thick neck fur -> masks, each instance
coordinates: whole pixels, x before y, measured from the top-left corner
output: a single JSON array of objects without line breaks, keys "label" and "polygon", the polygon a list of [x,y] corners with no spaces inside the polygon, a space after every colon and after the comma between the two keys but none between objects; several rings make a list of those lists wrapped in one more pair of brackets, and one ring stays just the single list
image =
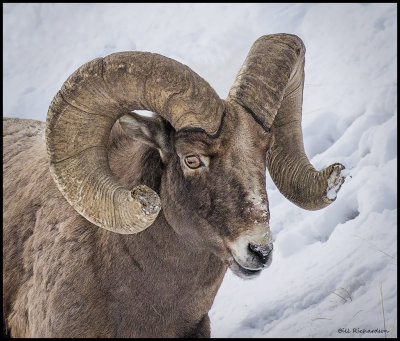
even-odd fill
[{"label": "thick neck fur", "polygon": [[[102,283],[109,283],[110,287],[104,289],[118,292],[127,290],[126,295],[115,295],[119,305],[126,306],[127,311],[139,308],[130,302],[126,302],[126,297],[149,296],[141,302],[153,302],[151,307],[141,307],[142,313],[148,315],[152,312],[150,320],[154,326],[154,335],[162,335],[163,331],[157,330],[158,319],[171,318],[171,336],[178,335],[183,336],[193,328],[193,324],[201,321],[209,310],[226,271],[227,266],[214,255],[198,248],[189,242],[183,240],[167,222],[162,209],[157,219],[148,229],[136,235],[113,235],[114,241],[108,240],[106,247],[113,243],[118,250],[120,259],[116,260],[102,253],[102,263],[108,264],[111,272],[103,272],[106,276]],[[114,131],[110,143],[109,163],[112,171],[120,183],[127,188],[131,188],[139,184],[145,184],[160,194],[161,177],[164,170],[158,151]],[[179,325],[189,317],[198,321],[187,321],[187,330],[174,330],[173,325]],[[121,324],[119,332],[123,333],[124,328],[129,329],[129,318],[126,318],[127,325]],[[121,271],[116,270],[124,263],[125,269]],[[137,292],[128,292],[133,286]],[[106,232],[102,237],[107,239]],[[135,315],[141,312],[135,310]],[[124,280],[119,281],[119,277]]]},{"label": "thick neck fur", "polygon": [[[20,129],[18,125],[29,125],[15,119],[14,125],[10,124],[3,138],[7,142],[3,157],[7,164],[4,168],[4,227],[3,264],[5,268],[3,275],[3,309],[12,337],[174,337],[209,336],[209,320],[207,315],[227,268],[215,255],[198,249],[183,241],[166,221],[162,209],[156,220],[149,228],[135,235],[116,234],[93,225],[77,213],[61,195],[48,171],[48,160],[44,140],[44,123],[34,121],[37,132],[26,134],[27,129]],[[164,169],[157,151],[125,137],[114,129],[110,141],[110,167],[116,179],[129,189],[140,182],[158,191]],[[26,167],[26,160],[32,160],[31,167]]]}]

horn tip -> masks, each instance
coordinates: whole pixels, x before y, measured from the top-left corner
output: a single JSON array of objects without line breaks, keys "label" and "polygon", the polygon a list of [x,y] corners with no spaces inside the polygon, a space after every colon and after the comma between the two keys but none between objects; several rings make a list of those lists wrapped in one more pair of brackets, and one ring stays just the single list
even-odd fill
[{"label": "horn tip", "polygon": [[157,193],[145,185],[139,185],[132,190],[131,193],[132,198],[136,201],[141,204],[141,210],[147,215],[152,215],[156,214],[160,211],[161,207],[161,202],[160,198]]},{"label": "horn tip", "polygon": [[327,179],[326,199],[327,199],[329,203],[330,203],[336,200],[336,196],[345,180],[345,176],[342,172],[345,168],[345,166],[339,163],[332,164],[329,168],[333,169]]}]

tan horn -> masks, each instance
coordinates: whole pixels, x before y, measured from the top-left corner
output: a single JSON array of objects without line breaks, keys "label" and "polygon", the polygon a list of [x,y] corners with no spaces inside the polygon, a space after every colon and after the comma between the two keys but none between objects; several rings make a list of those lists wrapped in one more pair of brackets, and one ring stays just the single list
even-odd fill
[{"label": "tan horn", "polygon": [[47,119],[46,136],[47,149],[50,159],[50,171],[58,187],[67,200],[83,217],[102,228],[115,232],[125,234],[137,233],[149,227],[155,220],[161,208],[159,196],[153,190],[143,185],[130,189],[125,188],[116,181],[112,174],[108,163],[107,146],[110,132],[116,120],[134,110],[149,110],[159,114],[171,123],[176,130],[187,129],[200,129],[211,135],[218,131],[224,109],[224,103],[206,81],[185,65],[166,57],[157,54],[142,52],[122,52],[93,60],[83,65],[68,78],[54,98],[49,108]]},{"label": "tan horn", "polygon": [[283,195],[297,205],[305,209],[314,210],[325,207],[335,200],[336,194],[344,180],[341,171],[345,167],[337,162],[320,171],[315,170],[305,154],[301,127],[302,105],[304,82],[304,64],[305,48],[301,39],[295,35],[285,34],[274,34],[260,37],[253,45],[229,93],[228,98],[241,104],[268,132],[271,128],[275,137],[275,142],[271,154],[267,158],[267,167],[274,182]]}]

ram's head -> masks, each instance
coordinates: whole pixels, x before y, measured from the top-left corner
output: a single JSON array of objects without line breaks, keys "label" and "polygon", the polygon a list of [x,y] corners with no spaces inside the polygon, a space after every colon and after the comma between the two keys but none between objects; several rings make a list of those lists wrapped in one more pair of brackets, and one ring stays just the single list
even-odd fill
[{"label": "ram's head", "polygon": [[[84,65],[69,77],[50,105],[47,121],[46,137],[52,175],[60,190],[68,201],[83,217],[100,227],[116,233],[136,234],[152,225],[162,208],[165,219],[183,240],[189,241],[201,248],[207,248],[229,263],[235,273],[243,277],[252,277],[270,264],[272,257],[272,238],[269,227],[269,213],[265,179],[267,168],[277,187],[284,196],[300,207],[311,210],[323,208],[332,202],[343,181],[341,164],[334,164],[320,171],[314,169],[304,152],[301,128],[301,114],[304,79],[304,45],[297,36],[285,34],[262,36],[254,43],[226,99],[220,99],[210,85],[187,66],[157,54],[141,52],[123,52],[96,59]],[[110,132],[117,121],[126,133],[159,150],[163,170],[159,194],[143,184],[128,190],[115,180],[108,163],[108,143]],[[156,113],[156,117],[146,118],[135,114],[132,110],[148,110]]]}]

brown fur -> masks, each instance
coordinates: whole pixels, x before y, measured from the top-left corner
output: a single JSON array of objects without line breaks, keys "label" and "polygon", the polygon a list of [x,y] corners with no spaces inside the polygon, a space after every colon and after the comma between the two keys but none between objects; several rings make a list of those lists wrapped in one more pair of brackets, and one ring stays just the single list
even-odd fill
[{"label": "brown fur", "polygon": [[[109,161],[113,174],[120,183],[128,188],[144,183],[160,194],[163,208],[153,225],[144,231],[134,235],[116,234],[93,225],[77,213],[63,197],[50,176],[44,138],[44,123],[31,120],[4,119],[3,180],[3,312],[12,337],[210,337],[209,310],[231,259],[228,244],[250,228],[255,217],[268,225],[269,217],[262,217],[247,199],[249,192],[256,190],[265,195],[265,155],[271,144],[270,136],[242,108],[233,104],[219,137],[213,139],[200,132],[186,132],[177,134],[169,124],[160,119],[148,121],[152,126],[161,125],[153,134],[163,134],[152,140],[158,148],[134,141],[132,137],[144,140],[142,136],[127,136],[117,122],[110,137]],[[209,169],[191,174],[185,173],[180,155],[208,153],[210,160]]]}]

